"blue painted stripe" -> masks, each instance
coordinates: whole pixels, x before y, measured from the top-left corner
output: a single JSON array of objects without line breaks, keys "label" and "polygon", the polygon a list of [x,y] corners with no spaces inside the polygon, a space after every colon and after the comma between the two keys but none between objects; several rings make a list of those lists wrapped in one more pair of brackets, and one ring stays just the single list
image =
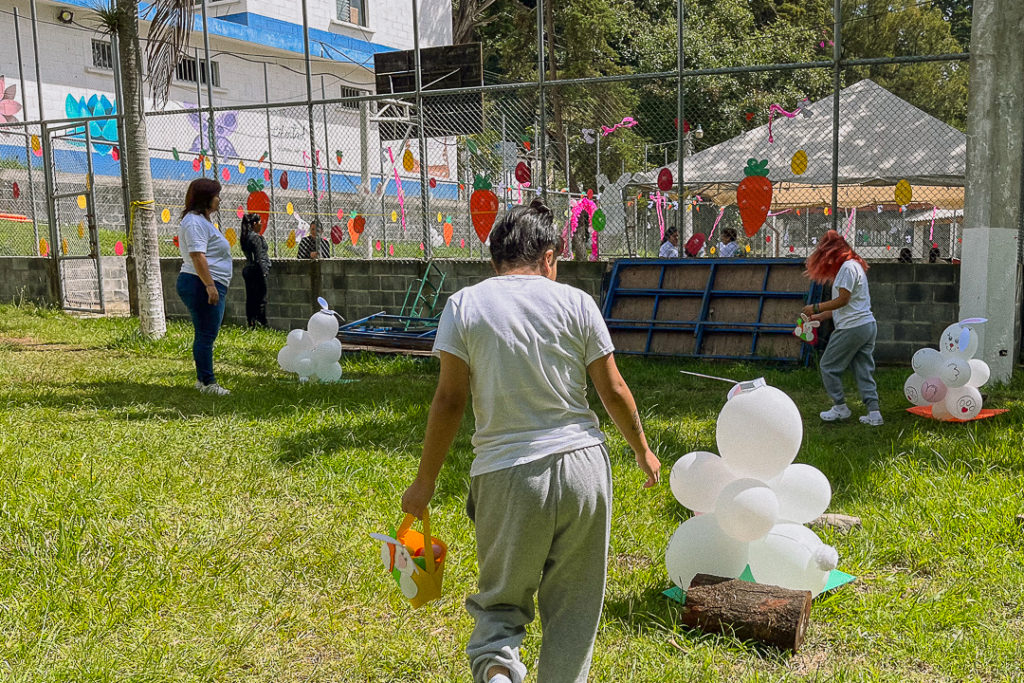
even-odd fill
[{"label": "blue painted stripe", "polygon": [[[208,27],[210,35],[233,39],[285,51],[304,54],[302,25],[247,12],[217,17],[208,17]],[[335,61],[359,65],[372,70],[373,66],[373,54],[394,51],[396,48],[326,31],[310,28],[310,55]],[[92,10],[96,0],[61,0],[62,4]],[[152,7],[147,3],[139,3],[139,16],[144,20]],[[201,14],[195,14],[193,28],[197,33],[202,31]]]}]

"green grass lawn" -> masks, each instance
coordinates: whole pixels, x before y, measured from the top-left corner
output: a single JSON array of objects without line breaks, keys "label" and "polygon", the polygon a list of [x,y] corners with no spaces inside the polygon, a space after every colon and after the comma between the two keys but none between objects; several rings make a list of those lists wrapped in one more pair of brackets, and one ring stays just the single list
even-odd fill
[{"label": "green grass lawn", "polygon": [[[443,600],[413,612],[380,564],[378,545],[367,536],[399,522],[399,497],[415,471],[438,366],[434,360],[360,355],[342,358],[348,384],[304,386],[275,368],[284,333],[225,328],[215,350],[219,380],[234,392],[227,398],[206,397],[192,390],[191,327],[175,323],[161,342],[142,342],[131,319],[75,319],[50,310],[5,306],[0,315],[0,681],[468,681],[463,650],[472,625],[461,604],[477,579],[472,526],[463,511],[470,461],[471,413],[467,415],[441,478],[433,509],[433,528],[450,546]],[[1020,681],[1024,658],[1024,530],[1014,520],[1024,509],[1022,376],[1010,386],[988,389],[988,406],[1011,409],[1000,418],[959,425],[923,421],[906,413],[901,388],[909,367],[878,372],[886,426],[821,425],[815,415],[827,401],[815,371],[619,359],[666,471],[662,486],[647,492],[623,440],[608,423],[616,494],[608,591],[591,681]],[[796,657],[760,650],[731,638],[696,634],[676,626],[677,607],[659,595],[668,585],[663,559],[668,537],[689,514],[671,497],[666,474],[675,460],[693,449],[715,450],[715,420],[729,387],[680,374],[681,367],[744,379],[762,375],[794,397],[806,421],[800,460],[822,468],[836,489],[831,510],[863,517],[865,527],[845,535],[822,533],[840,551],[840,568],[858,576],[857,582],[816,600],[805,649]],[[525,644],[524,660],[537,656],[540,629],[534,623]]]}]

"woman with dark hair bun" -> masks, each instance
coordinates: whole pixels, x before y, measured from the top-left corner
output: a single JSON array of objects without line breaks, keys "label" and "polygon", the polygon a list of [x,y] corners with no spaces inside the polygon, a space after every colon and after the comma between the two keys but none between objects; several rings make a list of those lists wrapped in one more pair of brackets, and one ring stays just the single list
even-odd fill
[{"label": "woman with dark hair bun", "polygon": [[660,462],[648,446],[632,394],[616,368],[609,332],[591,295],[556,281],[558,256],[565,247],[550,210],[539,201],[507,211],[490,233],[490,249],[496,276],[455,293],[448,301],[439,321],[433,352],[440,356],[440,377],[428,418],[419,472],[402,498],[402,510],[421,518],[434,493],[435,483],[448,450],[460,426],[468,396],[472,394],[476,426],[472,441],[474,450],[467,510],[476,527],[479,574],[478,592],[465,603],[476,624],[467,648],[474,682],[522,682],[527,670],[519,658],[519,647],[534,616],[534,597],[536,593],[543,633],[537,675],[539,681],[586,681],[603,602],[611,517],[611,469],[600,426],[586,396],[588,374],[607,411],[631,447],[649,488],[659,481]]},{"label": "woman with dark hair bun", "polygon": [[266,241],[259,231],[261,220],[259,214],[251,213],[243,215],[241,226],[240,246],[248,261],[241,271],[246,289],[246,318],[249,327],[268,326],[266,317],[267,285],[266,278],[271,267]]},{"label": "woman with dark hair bun", "polygon": [[177,282],[177,292],[190,312],[194,328],[193,353],[197,377],[196,388],[204,393],[219,396],[228,395],[230,391],[217,384],[213,369],[213,345],[222,323],[227,290],[231,280],[233,267],[230,246],[226,239],[211,221],[210,216],[219,210],[221,185],[217,180],[202,178],[191,181],[187,191],[179,236],[179,247],[183,262]]}]

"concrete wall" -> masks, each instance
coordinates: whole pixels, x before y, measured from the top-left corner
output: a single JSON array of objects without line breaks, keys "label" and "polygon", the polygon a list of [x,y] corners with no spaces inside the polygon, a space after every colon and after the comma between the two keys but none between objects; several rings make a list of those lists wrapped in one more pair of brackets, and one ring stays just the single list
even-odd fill
[{"label": "concrete wall", "polygon": [[[268,284],[268,321],[277,329],[304,328],[309,315],[315,310],[317,296],[324,296],[334,309],[351,321],[382,311],[399,314],[408,287],[422,276],[426,263],[413,260],[332,260],[319,262],[287,260],[274,262]],[[876,360],[882,363],[908,364],[914,352],[924,346],[935,346],[941,331],[958,317],[959,266],[947,264],[914,264],[874,263],[869,272],[873,309],[880,323]],[[489,263],[478,261],[436,261],[435,265],[445,273],[445,279],[435,312],[439,313],[448,295],[461,288],[475,283],[493,274]],[[602,280],[610,264],[559,262],[559,281],[578,287],[591,294],[600,303]],[[162,266],[168,318],[187,318],[187,312],[175,292],[174,284],[181,265],[180,259],[163,259]],[[235,275],[228,295],[226,321],[245,325],[245,295],[241,272],[244,261],[236,260]]]},{"label": "concrete wall", "polygon": [[31,302],[41,305],[55,305],[57,297],[52,285],[52,276],[54,264],[51,258],[8,256],[0,257],[0,303],[12,303]]},{"label": "concrete wall", "polygon": [[940,333],[949,325],[959,319],[960,265],[917,263],[908,264],[894,263],[870,263],[868,275],[873,312],[878,322],[878,337],[875,355],[876,361],[885,363],[908,364],[914,352],[925,346],[936,347]]}]

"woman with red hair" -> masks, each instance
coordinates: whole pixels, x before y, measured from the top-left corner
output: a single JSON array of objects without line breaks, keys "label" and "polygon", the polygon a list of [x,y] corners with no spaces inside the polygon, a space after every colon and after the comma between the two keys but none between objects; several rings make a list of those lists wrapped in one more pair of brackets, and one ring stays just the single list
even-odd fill
[{"label": "woman with red hair", "polygon": [[831,300],[805,306],[802,313],[805,318],[821,321],[831,318],[835,326],[819,365],[824,387],[834,404],[830,409],[820,413],[821,419],[829,422],[848,419],[852,413],[846,404],[841,374],[848,368],[852,370],[861,397],[868,412],[859,418],[862,423],[877,426],[883,424],[873,372],[875,367],[873,355],[877,332],[877,325],[871,310],[870,297],[866,271],[869,267],[838,232],[829,230],[806,261],[806,275],[815,282],[823,284],[832,281]]}]

